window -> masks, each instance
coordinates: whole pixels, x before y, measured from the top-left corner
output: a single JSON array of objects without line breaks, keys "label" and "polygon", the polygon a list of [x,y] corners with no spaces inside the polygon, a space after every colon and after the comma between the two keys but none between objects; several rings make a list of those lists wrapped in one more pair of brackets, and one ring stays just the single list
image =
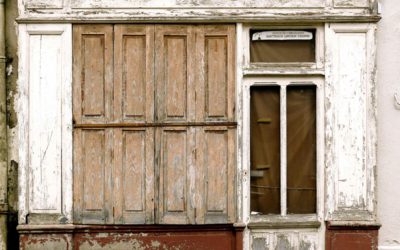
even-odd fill
[{"label": "window", "polygon": [[281,63],[304,62],[308,62],[310,63],[315,62],[316,58],[315,53],[316,53],[315,46],[315,29],[301,30],[302,29],[290,30],[250,30],[250,62],[255,63]]},{"label": "window", "polygon": [[246,99],[244,111],[248,111],[250,115],[244,115],[244,133],[245,141],[250,141],[246,159],[249,165],[250,180],[249,185],[249,212],[251,216],[251,220],[273,215],[286,216],[305,214],[318,214],[318,207],[322,204],[317,202],[320,193],[319,186],[322,171],[321,156],[322,149],[317,145],[322,145],[322,117],[321,112],[322,108],[322,80],[316,77],[265,77],[249,78],[245,79]]},{"label": "window", "polygon": [[[289,85],[287,86],[257,86],[251,87],[251,108],[250,112],[251,140],[251,212],[259,214],[316,213],[316,105],[316,91],[315,86],[299,85]],[[286,207],[280,202],[281,198],[286,201]],[[279,147],[282,141],[283,147]]]}]

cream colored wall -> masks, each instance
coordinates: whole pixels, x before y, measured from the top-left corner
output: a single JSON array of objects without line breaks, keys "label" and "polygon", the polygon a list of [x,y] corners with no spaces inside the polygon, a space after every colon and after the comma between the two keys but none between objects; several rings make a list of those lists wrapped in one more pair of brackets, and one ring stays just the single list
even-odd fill
[{"label": "cream colored wall", "polygon": [[381,4],[381,12],[382,18],[378,25],[378,215],[382,226],[379,232],[379,241],[380,249],[400,249],[400,105],[395,105],[394,94],[397,92],[400,98],[400,0],[380,0]]}]

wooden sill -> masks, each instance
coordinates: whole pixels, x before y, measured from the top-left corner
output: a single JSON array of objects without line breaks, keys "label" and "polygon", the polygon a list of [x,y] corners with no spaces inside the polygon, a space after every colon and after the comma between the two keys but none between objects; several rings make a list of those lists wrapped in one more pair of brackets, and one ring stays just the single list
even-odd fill
[{"label": "wooden sill", "polygon": [[278,215],[253,215],[250,217],[250,221],[247,226],[251,229],[264,228],[272,229],[289,228],[318,228],[322,225],[316,214],[305,214],[303,215],[288,215],[284,216]]}]

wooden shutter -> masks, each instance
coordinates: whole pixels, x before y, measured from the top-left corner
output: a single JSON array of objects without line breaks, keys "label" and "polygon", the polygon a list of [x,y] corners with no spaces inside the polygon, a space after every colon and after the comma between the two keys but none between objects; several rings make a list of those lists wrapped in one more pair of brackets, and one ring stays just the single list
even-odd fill
[{"label": "wooden shutter", "polygon": [[113,25],[80,25],[73,28],[73,82],[73,118],[75,124],[81,124],[100,125],[81,128],[74,128],[74,213],[75,221],[85,223],[112,223],[112,184],[111,180],[112,174],[112,157],[113,135],[112,129],[101,126],[112,121],[113,64],[112,60],[113,52]]},{"label": "wooden shutter", "polygon": [[195,41],[194,26],[184,26],[173,25],[169,26],[155,26],[155,38],[156,58],[155,62],[156,70],[156,83],[157,87],[156,94],[157,105],[156,116],[157,122],[164,124],[157,131],[156,138],[157,144],[156,153],[159,157],[158,161],[159,181],[158,196],[159,222],[167,224],[181,224],[194,223],[194,207],[192,196],[195,192],[194,181],[190,175],[195,171],[194,158],[194,129],[187,126],[188,122],[193,122],[195,117],[195,94],[194,77]]},{"label": "wooden shutter", "polygon": [[114,32],[114,118],[114,122],[119,124],[119,128],[114,128],[114,157],[115,165],[113,176],[114,192],[114,219],[116,224],[139,224],[154,223],[154,127],[144,126],[154,122],[154,75],[153,70],[154,58],[154,27],[150,25],[114,25]]},{"label": "wooden shutter", "polygon": [[235,123],[234,26],[185,25],[78,25],[74,29],[74,156],[75,164],[74,189],[76,221],[82,223],[118,223],[141,224],[150,223],[179,224],[227,223],[235,221]]},{"label": "wooden shutter", "polygon": [[235,154],[236,148],[235,103],[235,28],[231,25],[205,25],[198,28],[196,35],[196,108],[196,121],[205,125],[196,127],[196,167],[197,185],[195,195],[197,200],[196,223],[227,223],[235,221],[235,177],[236,159]]}]

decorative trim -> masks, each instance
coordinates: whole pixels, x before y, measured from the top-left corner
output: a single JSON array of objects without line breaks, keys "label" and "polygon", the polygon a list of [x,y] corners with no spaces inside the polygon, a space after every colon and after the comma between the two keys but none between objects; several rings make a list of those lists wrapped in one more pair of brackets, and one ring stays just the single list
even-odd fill
[{"label": "decorative trim", "polygon": [[293,13],[293,14],[288,13],[287,15],[268,15],[264,13],[256,13],[247,12],[242,14],[233,14],[218,15],[199,13],[190,13],[190,15],[186,15],[183,13],[180,15],[172,14],[168,15],[159,13],[150,14],[136,13],[131,13],[124,15],[90,15],[56,14],[52,15],[46,14],[21,16],[15,20],[19,23],[92,23],[172,23],[213,23],[217,22],[232,23],[244,22],[249,23],[259,23],[280,24],[285,23],[289,24],[308,23],[321,23],[330,22],[334,23],[353,22],[353,23],[357,22],[361,23],[368,22],[377,22],[382,18],[378,15],[337,15],[305,15]]}]

